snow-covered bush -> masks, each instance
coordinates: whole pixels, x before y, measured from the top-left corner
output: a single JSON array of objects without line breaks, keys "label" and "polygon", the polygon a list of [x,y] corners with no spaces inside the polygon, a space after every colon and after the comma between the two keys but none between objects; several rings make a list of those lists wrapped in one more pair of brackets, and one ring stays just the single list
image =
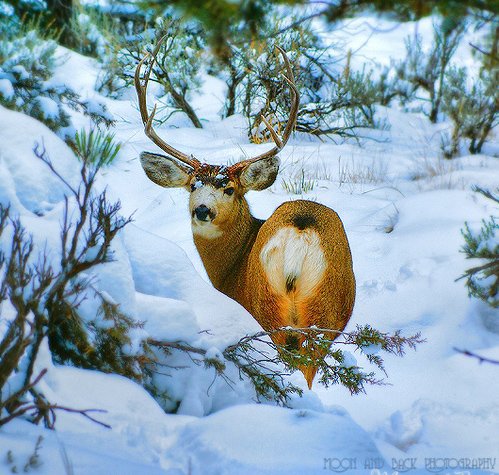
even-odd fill
[{"label": "snow-covered bush", "polygon": [[[399,91],[394,92],[396,79],[384,77],[384,81],[376,81],[371,71],[350,71],[349,61],[345,68],[338,68],[335,64],[338,60],[330,53],[336,49],[326,46],[313,29],[310,22],[297,21],[295,14],[284,20],[276,10],[260,28],[264,33],[261,38],[244,39],[230,47],[222,62],[213,61],[205,52],[205,34],[197,23],[181,21],[172,9],[167,9],[161,18],[152,21],[145,15],[138,21],[113,24],[114,33],[100,31],[100,36],[93,31],[97,23],[104,25],[102,21],[91,21],[88,12],[78,18],[85,24],[92,25],[92,37],[97,38],[97,43],[106,43],[106,53],[101,56],[105,72],[99,79],[97,89],[101,92],[117,98],[123,89],[133,83],[133,71],[144,56],[144,49],[152,51],[160,38],[166,35],[167,39],[159,51],[151,76],[151,81],[160,83],[166,95],[166,106],[185,113],[195,127],[201,128],[202,124],[190,103],[190,94],[201,86],[199,73],[203,66],[208,66],[209,72],[222,78],[227,84],[225,104],[221,113],[224,118],[239,112],[248,119],[249,137],[256,142],[270,139],[261,120],[262,113],[279,131],[287,119],[289,108],[289,95],[281,77],[282,59],[271,52],[270,43],[277,44],[288,53],[300,95],[301,107],[298,113],[297,131],[319,135],[333,133],[342,136],[354,136],[358,127],[376,127],[380,125],[375,118],[375,105],[389,102]],[[139,32],[137,28],[139,22],[143,29]]]},{"label": "snow-covered bush", "polygon": [[129,71],[124,71],[122,56],[123,49],[127,43],[131,42],[142,34],[152,25],[152,13],[145,8],[140,8],[135,4],[124,5],[116,4],[104,6],[97,3],[88,4],[81,9],[84,16],[90,18],[89,29],[95,30],[93,34],[87,36],[87,42],[99,44],[99,48],[95,48],[98,59],[102,64],[102,69],[97,79],[96,90],[100,93],[113,98],[119,98],[126,87],[130,85],[130,78]]},{"label": "snow-covered bush", "polygon": [[442,97],[442,110],[452,122],[453,126],[449,145],[443,149],[445,158],[451,158],[458,155],[460,146],[463,140],[468,140],[468,151],[473,154],[480,153],[489,134],[499,122],[499,91],[497,87],[497,72],[493,70],[483,69],[478,76],[470,83],[469,76],[466,68],[451,67],[446,74]]},{"label": "snow-covered bush", "polygon": [[78,110],[89,116],[97,124],[104,123],[107,127],[112,123],[113,119],[104,105],[94,100],[82,99],[79,94],[62,82],[54,79],[54,73],[57,63],[56,54],[57,44],[55,40],[44,39],[36,29],[19,29],[12,38],[0,43],[0,103],[6,107],[23,112],[39,120],[63,137],[71,140],[75,133],[71,120],[68,109]]},{"label": "snow-covered bush", "polygon": [[372,82],[371,88],[374,93],[376,102],[383,106],[389,106],[397,97],[402,102],[407,102],[413,93],[413,89],[411,85],[405,81],[402,80],[396,71],[392,60],[390,66],[386,66],[379,71],[377,77],[370,78]]},{"label": "snow-covered bush", "polygon": [[267,24],[259,27],[263,30],[262,38],[252,38],[231,46],[231,53],[218,68],[217,74],[227,82],[227,92],[223,116],[241,112],[248,120],[249,128],[248,134],[251,140],[257,142],[270,139],[261,117],[265,116],[277,131],[283,128],[289,115],[290,97],[287,84],[282,80],[282,59],[278,53],[273,54],[270,44],[278,45],[287,53],[300,95],[300,102],[296,130],[316,135],[335,134],[342,136],[353,136],[358,127],[373,127],[378,125],[374,117],[375,112],[374,105],[380,102],[370,71],[350,71],[349,61],[345,68],[337,68],[337,59],[331,53],[337,50],[332,45],[327,46],[313,28],[311,22],[299,21],[293,14],[283,21],[282,12],[275,11],[267,20]]},{"label": "snow-covered bush", "polygon": [[12,28],[17,28],[19,24],[19,19],[15,13],[14,7],[4,1],[0,0],[0,36],[5,39],[9,38],[10,32]]},{"label": "snow-covered bush", "polygon": [[109,48],[109,41],[108,36],[112,28],[112,18],[108,15],[103,14],[99,9],[89,8],[79,5],[77,9],[73,12],[73,16],[71,24],[75,40],[75,45],[74,49],[82,54],[95,57],[99,59],[104,59]]},{"label": "snow-covered bush", "polygon": [[13,23],[19,23],[21,17],[25,21],[31,21],[35,17],[45,12],[47,8],[47,4],[45,0],[0,0],[0,16],[9,17]]},{"label": "snow-covered bush", "polygon": [[[434,34],[431,48],[427,51],[423,48],[422,37],[417,34],[406,39],[406,59],[395,64],[398,77],[410,86],[407,90],[405,102],[408,103],[417,98],[417,108],[421,108],[433,123],[438,122],[441,105],[446,72],[465,30],[465,23],[456,21],[449,17],[442,20],[440,24],[434,23]],[[429,102],[429,107],[421,107],[420,101]],[[421,90],[427,95],[423,97],[417,97],[417,93]]]},{"label": "snow-covered bush", "polygon": [[[165,13],[165,17],[157,18],[154,23],[145,23],[146,28],[141,33],[129,32],[124,31],[121,37],[115,37],[115,42],[112,46],[114,53],[110,55],[104,63],[107,73],[101,80],[100,90],[118,90],[121,84],[128,86],[132,84],[134,72],[140,60],[144,58],[146,51],[152,52],[162,37],[167,36],[157,54],[150,78],[150,82],[155,82],[161,85],[166,96],[166,106],[172,108],[176,112],[184,112],[195,127],[202,128],[202,124],[194,109],[189,102],[191,93],[199,88],[201,83],[199,75],[202,65],[202,55],[205,47],[204,36],[199,28],[192,23],[182,22],[172,14]],[[119,77],[119,85],[116,81],[113,77]],[[157,118],[162,118],[159,112]]]},{"label": "snow-covered bush", "polygon": [[[463,247],[463,251],[468,259],[478,259],[480,264],[467,270],[461,278],[466,278],[466,284],[468,288],[469,295],[478,298],[482,300],[494,308],[499,308],[499,217],[495,216],[490,216],[490,218],[482,221],[482,225],[479,230],[473,229],[466,223],[465,228],[462,232],[466,244]],[[474,189],[479,192],[499,205],[499,188],[494,192],[478,188]]]},{"label": "snow-covered bush", "polygon": [[[314,103],[320,100],[323,86],[331,77],[328,67],[332,62],[332,58],[327,49],[311,26],[310,22],[296,22],[296,26],[290,27],[290,23],[294,23],[297,18],[293,16],[284,20],[275,11],[261,28],[263,32],[262,39],[251,38],[241,45],[232,45],[232,52],[219,74],[228,81],[228,88],[224,114],[242,113],[247,118],[249,126],[248,134],[252,141],[259,142],[270,138],[261,119],[262,115],[268,119],[277,131],[283,128],[289,115],[290,97],[287,84],[282,80],[282,58],[276,49],[273,53],[270,43],[276,44],[286,52],[291,64],[297,87],[300,93],[301,108],[298,114],[299,121],[307,104]],[[272,43],[267,39],[272,37]]]},{"label": "snow-covered bush", "polygon": [[74,46],[74,32],[71,26],[71,19],[76,3],[74,0],[2,0],[2,3],[9,5],[13,8],[12,17],[18,19],[23,24],[36,22],[38,24],[40,31],[49,32],[56,38],[60,44],[70,48]]},{"label": "snow-covered bush", "polygon": [[111,53],[106,56],[103,64],[103,68],[97,79],[95,88],[99,93],[111,98],[117,99],[122,95],[123,91],[127,86],[127,82],[123,78],[123,70],[121,64],[116,56]]},{"label": "snow-covered bush", "polygon": [[314,102],[304,103],[300,109],[296,126],[296,130],[316,135],[331,134],[341,137],[356,137],[356,130],[360,128],[381,128],[382,124],[376,120],[376,104],[380,104],[382,99],[378,92],[377,84],[372,77],[373,72],[369,70],[351,71],[347,65],[342,73],[323,86],[323,97]]}]

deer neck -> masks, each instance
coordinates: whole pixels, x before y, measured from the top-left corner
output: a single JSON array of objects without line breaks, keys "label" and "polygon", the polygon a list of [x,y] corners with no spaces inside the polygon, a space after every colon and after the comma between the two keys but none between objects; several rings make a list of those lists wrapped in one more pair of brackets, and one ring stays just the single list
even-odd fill
[{"label": "deer neck", "polygon": [[245,266],[259,230],[264,221],[254,218],[251,214],[247,201],[243,197],[233,219],[220,227],[221,235],[212,239],[208,239],[193,233],[194,242],[209,277],[214,287],[227,295],[234,297],[234,287]]}]

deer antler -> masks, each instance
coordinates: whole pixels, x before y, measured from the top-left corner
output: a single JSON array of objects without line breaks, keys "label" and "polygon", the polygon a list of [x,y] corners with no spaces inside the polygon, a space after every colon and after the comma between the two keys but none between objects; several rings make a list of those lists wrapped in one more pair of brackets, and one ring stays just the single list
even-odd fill
[{"label": "deer antler", "polygon": [[296,123],[299,104],[299,95],[296,87],[292,68],[285,52],[281,47],[276,46],[283,58],[286,72],[281,74],[290,88],[291,98],[291,105],[289,118],[281,138],[279,136],[266,118],[262,114],[261,119],[265,124],[275,144],[273,148],[256,157],[239,162],[229,167],[229,171],[233,173],[245,168],[248,164],[267,158],[274,156],[281,151],[286,144]]},{"label": "deer antler", "polygon": [[[147,105],[147,87],[152,69],[157,55],[162,44],[166,37],[166,35],[161,38],[151,54],[147,53],[139,63],[135,71],[134,82],[138,98],[140,112],[144,127],[145,133],[147,137],[169,155],[195,169],[199,168],[201,163],[191,155],[190,156],[179,151],[168,144],[157,135],[152,125],[157,106],[155,105],[151,114],[148,114]],[[141,84],[140,74],[143,63],[151,56],[150,63],[147,68],[144,75],[144,85]]]}]

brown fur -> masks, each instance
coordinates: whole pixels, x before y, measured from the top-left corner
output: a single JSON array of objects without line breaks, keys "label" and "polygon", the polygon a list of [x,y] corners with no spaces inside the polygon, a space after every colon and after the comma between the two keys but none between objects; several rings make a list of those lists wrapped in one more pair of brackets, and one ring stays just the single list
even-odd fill
[{"label": "brown fur", "polygon": [[[328,207],[309,201],[302,200],[287,202],[280,206],[268,220],[263,222],[252,217],[246,199],[241,195],[235,201],[231,219],[217,224],[223,233],[221,237],[210,240],[194,235],[195,244],[210,278],[215,287],[244,306],[267,331],[284,326],[305,327],[314,326],[340,331],[344,329],[352,313],[355,297],[355,283],[349,246],[340,217]],[[293,226],[299,231],[311,229],[317,232],[326,262],[326,270],[313,295],[303,299],[292,289],[283,294],[277,294],[270,284],[260,260],[260,253],[267,242],[284,226]],[[311,367],[301,369],[310,388],[318,368]],[[279,344],[286,344],[284,335],[277,335],[272,338]],[[307,279],[303,274],[300,279]]]}]

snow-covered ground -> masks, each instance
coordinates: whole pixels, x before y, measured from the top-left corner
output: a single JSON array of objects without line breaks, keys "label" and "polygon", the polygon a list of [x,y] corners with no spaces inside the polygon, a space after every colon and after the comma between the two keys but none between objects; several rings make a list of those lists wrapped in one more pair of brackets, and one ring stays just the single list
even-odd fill
[{"label": "snow-covered ground", "polygon": [[[439,131],[450,124],[432,124],[423,116],[389,108],[378,111],[391,127],[387,131],[375,131],[376,140],[363,140],[361,144],[336,144],[294,135],[281,155],[280,177],[270,189],[247,195],[254,215],[266,219],[281,202],[305,197],[336,209],[344,223],[352,250],[357,286],[356,308],[346,330],[366,322],[383,331],[401,330],[406,336],[419,332],[428,341],[402,358],[385,357],[389,385],[368,387],[367,394],[352,396],[338,385],[326,389],[316,384],[309,392],[300,373],[290,379],[305,390],[302,398],[293,398],[290,409],[255,403],[250,385],[239,381],[231,388],[210,369],[191,365],[189,369],[174,371],[161,382],[180,404],[176,415],[168,414],[137,384],[118,376],[51,364],[47,347],[42,348],[38,366],[50,370],[39,386],[51,402],[78,408],[99,408],[109,411],[99,417],[113,428],[100,427],[75,414],[59,413],[55,432],[17,420],[0,429],[0,473],[10,473],[13,464],[22,468],[42,434],[39,474],[310,474],[331,472],[400,473],[415,465],[421,473],[467,473],[466,463],[483,463],[474,473],[499,473],[499,406],[497,396],[498,366],[482,364],[455,351],[456,346],[499,360],[499,322],[497,313],[482,303],[469,299],[463,281],[455,281],[469,265],[461,251],[463,222],[479,228],[482,219],[497,213],[491,202],[471,191],[472,184],[492,188],[499,183],[499,160],[492,155],[498,150],[497,129],[481,156],[463,156],[451,161],[440,160]],[[156,150],[144,135],[133,90],[121,100],[102,99],[117,119],[115,133],[123,145],[116,161],[99,176],[99,187],[107,187],[110,200],[121,200],[124,216],[134,213],[134,220],[118,238],[114,249],[116,261],[97,270],[98,285],[129,314],[147,322],[143,331],[156,338],[184,339],[208,350],[222,349],[246,334],[257,332],[260,327],[244,309],[212,288],[193,245],[185,190],[160,189],[145,177],[137,157],[141,150]],[[49,248],[56,249],[64,190],[32,152],[33,143],[42,139],[58,170],[72,181],[78,176],[78,163],[65,144],[40,123],[24,115],[0,108],[0,203],[10,203],[39,243],[47,239]],[[158,131],[167,142],[210,163],[224,163],[260,153],[270,145],[248,145],[243,117],[234,116],[220,122],[216,115],[222,105],[224,84],[206,75],[202,93],[193,100],[205,129],[195,130],[178,114]],[[403,54],[403,39],[416,25],[395,26],[384,21],[374,33],[365,19],[349,26],[355,30],[355,49],[365,43],[357,57],[358,64],[366,60],[382,63]],[[97,96],[93,89],[99,70],[95,61],[67,51],[67,61],[58,68],[58,75],[84,96]],[[315,183],[311,192],[292,196],[282,185],[303,175]],[[429,35],[429,19],[419,23],[418,32]],[[75,127],[88,126],[87,118],[74,115]],[[468,65],[472,59],[464,49],[458,60]],[[10,450],[15,462],[6,460]]]}]

